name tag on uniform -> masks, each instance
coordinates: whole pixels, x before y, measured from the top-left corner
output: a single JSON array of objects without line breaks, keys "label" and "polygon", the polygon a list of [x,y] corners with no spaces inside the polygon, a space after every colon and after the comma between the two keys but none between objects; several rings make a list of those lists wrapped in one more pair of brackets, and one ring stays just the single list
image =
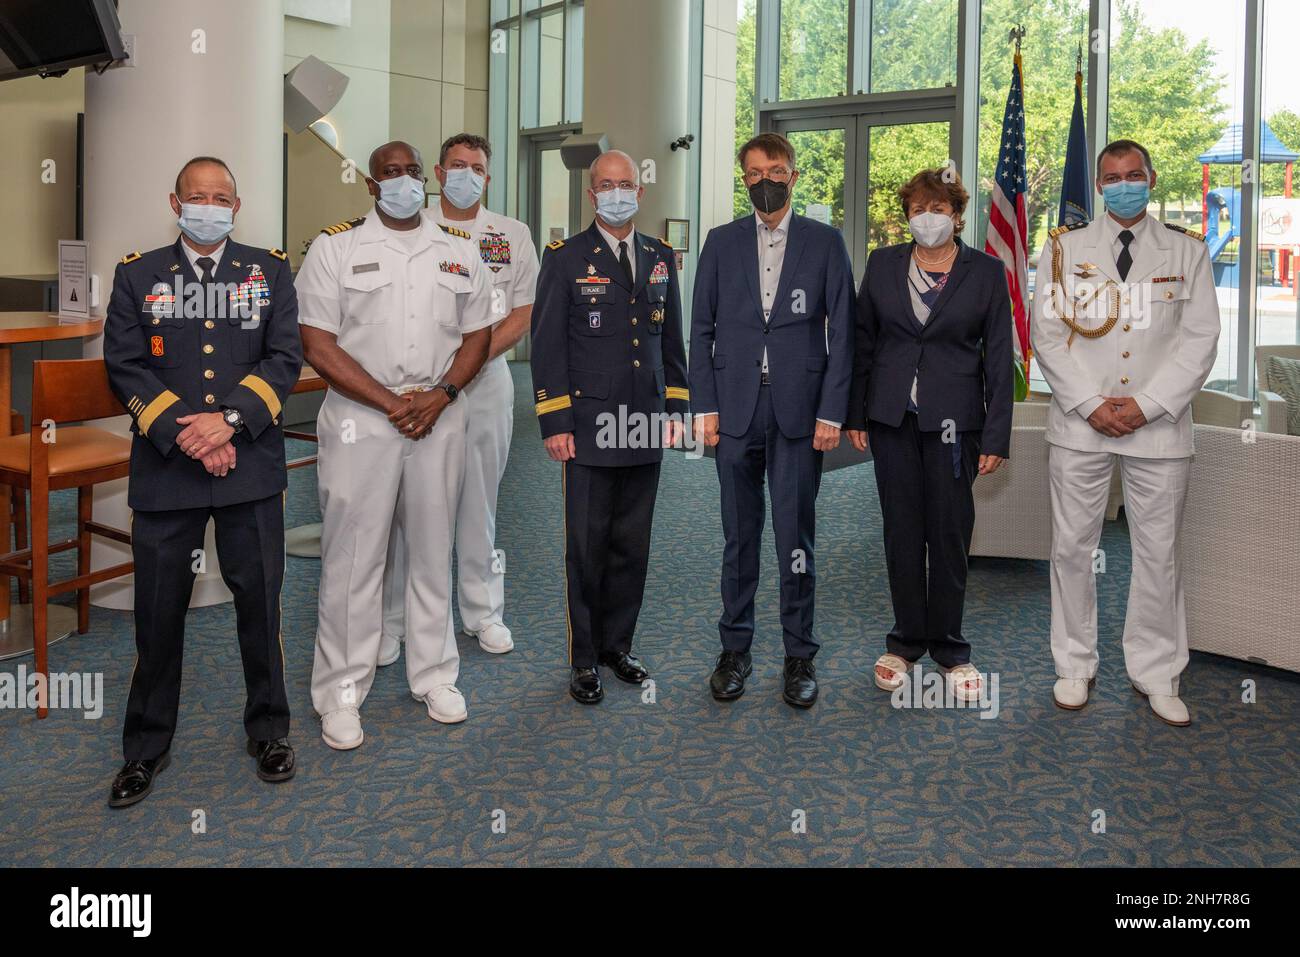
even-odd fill
[{"label": "name tag on uniform", "polygon": [[603,285],[582,285],[580,294],[581,296],[603,296],[608,292],[608,287]]},{"label": "name tag on uniform", "polygon": [[377,262],[371,263],[355,264],[351,270],[354,274],[378,271],[380,270],[380,264]]}]

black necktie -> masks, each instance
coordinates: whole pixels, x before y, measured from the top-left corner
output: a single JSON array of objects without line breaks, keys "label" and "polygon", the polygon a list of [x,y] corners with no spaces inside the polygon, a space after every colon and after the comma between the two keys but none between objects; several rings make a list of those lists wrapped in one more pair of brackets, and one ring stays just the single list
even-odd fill
[{"label": "black necktie", "polygon": [[620,241],[619,246],[619,262],[627,279],[629,286],[633,285],[633,272],[631,263],[628,254],[626,241]]},{"label": "black necktie", "polygon": [[196,258],[196,264],[202,271],[200,278],[204,284],[212,282],[215,264],[214,260],[206,256]]},{"label": "black necktie", "polygon": [[1124,229],[1117,234],[1123,246],[1116,262],[1121,281],[1126,279],[1133,262],[1129,247],[1135,236],[1129,229]]}]

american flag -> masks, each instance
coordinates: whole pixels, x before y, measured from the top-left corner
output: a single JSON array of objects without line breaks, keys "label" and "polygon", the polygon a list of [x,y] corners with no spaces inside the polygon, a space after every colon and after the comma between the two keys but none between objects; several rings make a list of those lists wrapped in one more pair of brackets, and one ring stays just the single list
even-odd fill
[{"label": "american flag", "polygon": [[1021,57],[1017,52],[1014,59],[1012,78],[1005,111],[999,154],[991,200],[985,250],[1001,260],[1005,267],[1012,305],[1017,359],[1023,364],[1029,355],[1029,320],[1026,305],[1028,291],[1027,270],[1026,152]]}]

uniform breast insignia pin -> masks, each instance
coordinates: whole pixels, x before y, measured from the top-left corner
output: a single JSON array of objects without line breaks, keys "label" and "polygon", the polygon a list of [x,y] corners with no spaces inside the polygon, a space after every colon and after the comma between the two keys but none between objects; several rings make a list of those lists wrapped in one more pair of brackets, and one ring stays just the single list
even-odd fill
[{"label": "uniform breast insignia pin", "polygon": [[151,354],[156,357],[162,357],[164,354],[164,336],[156,335],[151,337]]},{"label": "uniform breast insignia pin", "polygon": [[650,322],[653,324],[663,323],[665,315],[664,310],[665,309],[659,308],[652,311],[650,317]]},{"label": "uniform breast insignia pin", "polygon": [[458,262],[441,261],[439,265],[440,270],[446,273],[468,277],[470,274],[468,267]]},{"label": "uniform breast insignia pin", "polygon": [[589,312],[588,317],[589,327],[592,329],[599,329],[601,326],[601,316],[600,312]]},{"label": "uniform breast insignia pin", "polygon": [[1076,263],[1076,270],[1073,275],[1081,279],[1089,279],[1096,275],[1099,267],[1095,263],[1085,262],[1083,263]]},{"label": "uniform breast insignia pin", "polygon": [[145,296],[143,312],[151,314],[154,318],[154,324],[157,324],[162,317],[171,315],[175,298],[173,286],[164,282],[158,282],[153,285],[150,294]]},{"label": "uniform breast insignia pin", "polygon": [[589,264],[587,268],[587,272],[589,276],[594,276],[596,273],[596,268],[593,264]]}]

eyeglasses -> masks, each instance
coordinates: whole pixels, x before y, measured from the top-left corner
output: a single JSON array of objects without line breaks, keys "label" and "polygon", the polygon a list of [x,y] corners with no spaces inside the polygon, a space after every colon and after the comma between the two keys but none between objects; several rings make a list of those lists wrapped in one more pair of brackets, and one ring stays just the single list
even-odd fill
[{"label": "eyeglasses", "polygon": [[1123,176],[1116,173],[1104,174],[1100,181],[1102,185],[1112,185],[1123,181],[1133,183],[1138,183],[1147,181],[1148,175],[1145,171],[1139,170],[1133,170]]},{"label": "eyeglasses", "polygon": [[604,193],[615,189],[630,190],[636,190],[639,185],[631,181],[625,180],[616,182],[607,180],[602,180],[593,186],[593,191],[597,193]]},{"label": "eyeglasses", "polygon": [[754,169],[750,169],[744,173],[744,180],[748,183],[753,183],[766,178],[778,183],[787,181],[792,175],[792,171],[784,167],[779,166],[765,171]]}]

